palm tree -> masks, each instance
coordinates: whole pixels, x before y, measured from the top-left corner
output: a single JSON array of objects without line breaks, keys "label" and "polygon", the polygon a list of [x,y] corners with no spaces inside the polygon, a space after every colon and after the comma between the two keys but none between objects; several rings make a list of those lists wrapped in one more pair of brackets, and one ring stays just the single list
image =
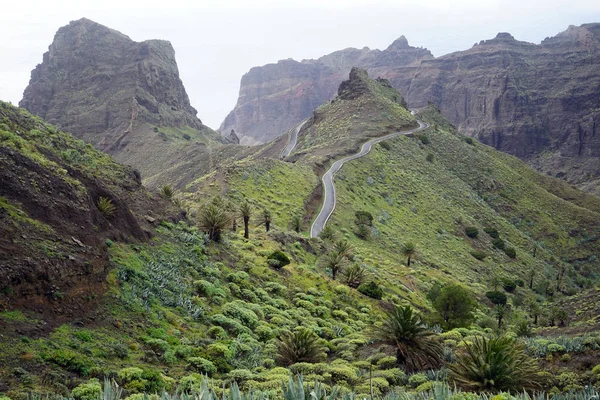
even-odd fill
[{"label": "palm tree", "polygon": [[382,325],[376,327],[373,333],[374,339],[381,341],[396,348],[396,352],[397,362],[404,366],[407,370],[412,371],[419,369],[432,368],[438,368],[441,364],[441,359],[443,352],[442,346],[436,339],[436,334],[425,327],[419,315],[416,314],[410,306],[393,306],[395,307],[387,312]]},{"label": "palm tree", "polygon": [[224,209],[212,202],[206,205],[201,209],[199,217],[199,224],[201,229],[208,233],[210,240],[219,243],[221,240],[221,232],[229,225],[231,217]]},{"label": "palm tree", "polygon": [[349,242],[346,240],[339,240],[334,243],[333,247],[333,251],[340,254],[343,258],[350,259],[352,255],[353,249]]},{"label": "palm tree", "polygon": [[249,222],[252,212],[252,207],[250,203],[246,200],[240,206],[240,215],[242,216],[244,223],[244,238],[248,239],[249,237]]},{"label": "palm tree", "polygon": [[411,264],[411,257],[415,256],[417,251],[416,248],[416,244],[413,242],[406,242],[403,247],[402,250],[403,254],[408,257],[407,262],[407,266],[411,267],[410,266]]},{"label": "palm tree", "polygon": [[269,209],[263,209],[262,218],[263,216],[263,221],[265,225],[266,232],[269,232],[270,228],[270,225],[272,221],[272,215]]},{"label": "palm tree", "polygon": [[538,367],[534,359],[527,355],[524,344],[512,338],[506,337],[497,337],[489,339],[481,336],[475,338],[471,343],[466,342],[462,351],[457,356],[456,362],[450,365],[451,378],[457,386],[465,390],[478,392],[485,391],[491,392],[510,391],[516,392],[535,389],[539,388]]},{"label": "palm tree", "polygon": [[330,241],[335,240],[335,233],[333,229],[330,225],[326,225],[323,229],[319,235],[320,238],[325,241],[330,240]]},{"label": "palm tree", "polygon": [[365,268],[357,264],[353,264],[353,265],[345,269],[343,273],[343,280],[345,284],[352,288],[357,288],[364,282],[366,274]]},{"label": "palm tree", "polygon": [[331,251],[325,255],[321,258],[320,262],[323,268],[330,270],[332,275],[332,279],[335,280],[338,272],[342,271],[345,266],[348,262],[346,257],[341,253],[335,251]]},{"label": "palm tree", "polygon": [[319,337],[313,332],[305,327],[292,333],[288,332],[284,333],[278,340],[278,348],[279,352],[277,359],[280,365],[287,366],[300,362],[316,363],[323,359],[323,350],[319,343]]},{"label": "palm tree", "polygon": [[291,221],[291,226],[294,231],[298,233],[302,230],[303,219],[302,218],[300,215],[293,215]]}]

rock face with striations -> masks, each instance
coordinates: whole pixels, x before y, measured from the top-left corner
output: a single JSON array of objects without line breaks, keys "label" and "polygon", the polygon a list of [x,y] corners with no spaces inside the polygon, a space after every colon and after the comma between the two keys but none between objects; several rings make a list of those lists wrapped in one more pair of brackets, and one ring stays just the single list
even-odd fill
[{"label": "rock face with striations", "polygon": [[81,19],[59,29],[42,62],[32,72],[30,82],[24,93],[20,106],[112,155],[121,162],[127,162],[142,170],[143,175],[151,174],[155,168],[146,161],[150,154],[169,153],[168,148],[183,140],[226,141],[202,124],[190,102],[178,73],[174,50],[169,42],[161,40],[150,40],[138,43],[121,33],[87,19]]},{"label": "rock face with striations", "polygon": [[[310,93],[311,103],[325,102],[335,94],[333,82],[339,83],[352,66],[366,68],[371,76],[387,78],[394,87],[402,92],[411,106],[420,107],[432,102],[462,131],[500,150],[516,155],[542,171],[567,180],[592,193],[600,194],[600,24],[588,24],[571,28],[537,45],[515,40],[509,33],[499,33],[496,38],[481,42],[470,49],[435,58],[426,50],[410,47],[403,36],[385,50],[347,49],[313,60],[298,62],[291,60],[253,69],[243,77],[237,106],[224,121],[222,128],[234,129],[245,143],[262,142],[271,139],[311,114],[301,93]],[[311,70],[300,79],[288,72],[292,69]]]},{"label": "rock face with striations", "polygon": [[226,133],[234,129],[242,144],[254,144],[268,142],[309,116],[315,108],[334,97],[341,82],[345,80],[352,67],[357,66],[369,69],[371,75],[387,78],[390,72],[386,66],[393,65],[398,68],[411,70],[420,60],[433,58],[428,50],[409,46],[406,38],[402,37],[383,51],[364,48],[360,50],[351,48],[332,53],[317,60],[305,60],[300,62],[290,59],[252,69],[242,77],[239,96],[236,107],[226,118],[220,128],[221,132]]}]

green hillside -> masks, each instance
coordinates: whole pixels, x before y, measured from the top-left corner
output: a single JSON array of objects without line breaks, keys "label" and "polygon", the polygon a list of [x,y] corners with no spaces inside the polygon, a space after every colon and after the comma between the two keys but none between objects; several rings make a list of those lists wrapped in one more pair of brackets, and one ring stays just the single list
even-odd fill
[{"label": "green hillside", "polygon": [[[90,237],[81,250],[74,241],[76,222],[57,238],[72,245],[46,254],[49,264],[62,266],[58,278],[68,273],[70,256],[81,261],[81,269],[62,282],[60,290],[31,292],[54,283],[41,267],[20,280],[1,287],[0,305],[0,396],[25,400],[30,392],[55,393],[81,400],[96,399],[106,376],[125,390],[118,398],[141,399],[145,393],[185,391],[207,399],[206,376],[218,396],[234,382],[244,391],[254,390],[269,398],[306,398],[283,393],[289,378],[301,373],[306,386],[345,394],[356,393],[356,398],[435,398],[479,399],[477,394],[431,393],[454,385],[470,392],[500,392],[542,389],[555,394],[579,391],[599,381],[600,338],[592,304],[598,304],[600,200],[575,190],[563,182],[540,175],[516,159],[460,135],[431,107],[416,116],[432,126],[416,137],[401,136],[375,146],[369,156],[346,163],[336,177],[337,205],[323,237],[310,239],[306,233],[321,201],[320,176],[332,161],[357,148],[367,138],[414,127],[416,121],[403,104],[401,95],[357,70],[334,101],[321,107],[300,133],[297,150],[285,161],[275,159],[284,140],[256,148],[229,146],[211,149],[208,158],[177,159],[164,176],[177,175],[174,194],[164,187],[161,195],[143,190],[133,171],[19,110],[3,104],[0,155],[20,153],[46,169],[37,176],[56,175],[74,188],[73,193],[42,187],[46,204],[57,198],[82,199],[78,215],[96,222],[83,227]],[[35,189],[22,194],[17,181],[2,174],[2,227],[13,226],[0,246],[22,241],[42,243],[29,226],[60,227],[55,220],[45,220],[38,211],[42,200],[29,205],[24,199],[36,196]],[[493,383],[481,388],[459,380],[454,370],[474,343],[499,343],[498,358],[512,360],[506,371],[523,375],[505,386]],[[92,187],[110,191],[119,212],[130,210],[131,220],[140,226],[141,236],[128,235],[120,219],[100,214]],[[460,300],[473,307],[460,319],[445,319],[438,301],[453,283],[460,283],[465,295]],[[400,330],[418,333],[416,339],[393,341],[382,335],[397,311],[415,313],[414,326]],[[12,260],[25,260],[27,249],[15,248],[0,266],[9,272]],[[210,240],[209,219],[220,215],[219,239]],[[244,238],[242,209],[250,208],[249,238]],[[85,260],[95,248],[94,275],[85,274]],[[416,356],[422,343],[435,354],[430,359]],[[404,249],[409,241],[416,245],[409,267]],[[39,302],[30,304],[16,303],[17,294]],[[22,177],[35,167],[21,162]],[[71,160],[69,154],[89,158]],[[235,398],[235,385],[227,392]]]}]

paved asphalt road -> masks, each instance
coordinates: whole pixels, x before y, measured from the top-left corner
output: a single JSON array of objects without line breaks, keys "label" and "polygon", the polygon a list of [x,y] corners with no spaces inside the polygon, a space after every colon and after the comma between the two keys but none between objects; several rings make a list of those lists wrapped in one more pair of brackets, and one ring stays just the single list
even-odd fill
[{"label": "paved asphalt road", "polygon": [[281,151],[280,158],[281,159],[283,159],[288,156],[292,151],[296,145],[297,141],[297,136],[299,132],[299,131],[302,127],[307,121],[308,120],[305,120],[301,122],[292,130],[288,142],[285,148]]},{"label": "paved asphalt road", "polygon": [[[334,182],[334,176],[347,161],[353,160],[367,155],[370,151],[373,145],[379,142],[399,136],[413,134],[429,127],[429,125],[417,119],[420,127],[407,131],[395,132],[388,135],[372,139],[363,144],[359,153],[335,161],[328,171],[323,175],[322,180],[324,191],[324,199],[322,209],[312,224],[310,232],[310,237],[317,237],[323,229],[325,225],[335,209],[336,202],[336,198]],[[416,112],[410,111],[414,114]]]}]

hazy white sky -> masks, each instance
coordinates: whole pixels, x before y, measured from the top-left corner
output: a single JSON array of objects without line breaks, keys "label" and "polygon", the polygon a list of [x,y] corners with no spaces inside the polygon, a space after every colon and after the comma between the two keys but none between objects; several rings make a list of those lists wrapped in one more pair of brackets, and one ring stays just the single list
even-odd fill
[{"label": "hazy white sky", "polygon": [[467,49],[480,40],[492,38],[500,31],[511,32],[516,39],[537,43],[573,25],[600,21],[600,0],[504,0],[454,0],[407,1],[403,0],[295,0],[281,1],[259,0],[159,0],[110,0],[100,1],[76,0],[17,0],[3,5],[0,17],[0,99],[17,104],[28,82],[31,70],[40,62],[57,29],[72,20],[85,17],[122,32],[134,40],[163,39],[171,41],[175,49],[181,77],[193,104],[204,123],[216,129],[236,103],[241,76],[252,67],[288,58],[301,59],[314,58],[347,47],[385,48],[400,35],[405,35],[411,45],[427,47],[437,56],[454,51]]}]

